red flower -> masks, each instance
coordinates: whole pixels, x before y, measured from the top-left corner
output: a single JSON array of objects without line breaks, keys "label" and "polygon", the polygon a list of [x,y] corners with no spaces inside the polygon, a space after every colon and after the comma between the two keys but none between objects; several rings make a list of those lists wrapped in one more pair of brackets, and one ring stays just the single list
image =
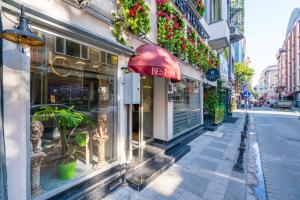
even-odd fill
[{"label": "red flower", "polygon": [[181,48],[184,50],[186,47],[187,46],[183,43],[182,45],[181,43]]},{"label": "red flower", "polygon": [[160,16],[164,16],[163,12],[157,11],[157,15]]},{"label": "red flower", "polygon": [[167,22],[168,21],[170,20],[170,16],[168,14],[166,17]]},{"label": "red flower", "polygon": [[179,23],[177,21],[173,26],[174,29],[177,29],[179,27]]},{"label": "red flower", "polygon": [[169,34],[165,37],[168,39],[172,39],[173,35],[172,33]]},{"label": "red flower", "polygon": [[139,10],[142,12],[144,12],[144,9],[141,5]]},{"label": "red flower", "polygon": [[169,1],[167,0],[156,0],[156,3],[160,5],[163,5],[167,3]]},{"label": "red flower", "polygon": [[136,2],[133,7],[133,10],[137,10],[137,9],[139,6],[138,2],[137,4]]},{"label": "red flower", "polygon": [[133,9],[129,11],[131,12],[129,13],[130,17],[134,17],[136,13]]}]

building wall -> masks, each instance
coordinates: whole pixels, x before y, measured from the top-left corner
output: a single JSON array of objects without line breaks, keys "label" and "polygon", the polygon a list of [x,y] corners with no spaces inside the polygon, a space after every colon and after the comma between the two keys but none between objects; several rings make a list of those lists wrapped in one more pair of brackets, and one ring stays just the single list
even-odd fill
[{"label": "building wall", "polygon": [[299,9],[295,9],[291,15],[291,16],[285,39],[282,48],[287,51],[282,52],[282,51],[277,54],[277,59],[279,66],[279,86],[282,86],[284,89],[284,94],[292,94],[300,90],[300,55],[299,57],[300,49],[300,23],[299,18],[300,20],[300,14]]},{"label": "building wall", "polygon": [[[5,140],[7,148],[7,156],[8,194],[10,200],[30,199],[30,129],[30,57],[30,53],[21,54],[19,50],[12,44],[4,41],[4,68],[3,72],[4,82],[4,109],[5,131]],[[88,32],[95,36],[100,36],[104,38],[108,41],[116,42],[111,32],[113,28],[111,24],[91,15],[66,1],[56,0],[30,0],[21,0],[17,2],[24,4],[27,7],[52,19],[69,24],[81,30]],[[154,116],[153,129],[154,137],[159,139],[168,141],[173,138],[172,128],[173,124],[172,117],[173,107],[172,102],[168,102],[167,96],[168,88],[168,80],[160,78],[154,78]],[[117,54],[119,59],[118,64],[118,107],[117,146],[118,163],[122,163],[126,161],[126,142],[128,121],[127,118],[127,106],[123,103],[124,87],[124,74],[122,68],[126,68],[130,56],[129,54],[111,50],[113,53]],[[151,10],[150,16],[151,30],[148,37],[151,43],[156,43],[157,37],[156,0],[147,0]],[[111,18],[111,13],[117,11],[116,0],[93,0],[92,4]],[[194,68],[185,62],[180,61],[180,65],[183,75],[203,83],[203,72]],[[130,44],[134,49],[147,42],[126,32],[126,36]],[[55,33],[54,27],[46,29],[48,21],[43,27],[37,24],[32,24],[33,28],[51,33]],[[227,18],[227,1],[222,0],[222,16],[224,20]],[[4,17],[4,28],[11,28],[14,24]],[[84,40],[82,42],[93,47],[103,48]],[[53,24],[58,29],[67,29],[58,24]],[[203,88],[200,83],[201,98],[203,98]],[[64,37],[73,39],[74,36],[71,34]],[[13,12],[19,12],[18,8],[13,8]],[[13,20],[17,17],[7,14]],[[203,124],[203,117],[202,118],[198,125]],[[76,180],[77,184],[85,178]],[[71,185],[60,189],[61,190],[72,186]],[[30,14],[27,15],[31,17],[37,17]],[[203,108],[203,100],[201,99],[201,104]],[[203,116],[203,109],[200,114]],[[224,34],[228,35],[228,31]]]},{"label": "building wall", "polygon": [[260,78],[259,81],[258,87],[259,97],[263,97],[268,99],[271,98],[276,98],[276,91],[278,84],[278,67],[277,65],[275,66],[270,66],[265,69],[262,73]]}]

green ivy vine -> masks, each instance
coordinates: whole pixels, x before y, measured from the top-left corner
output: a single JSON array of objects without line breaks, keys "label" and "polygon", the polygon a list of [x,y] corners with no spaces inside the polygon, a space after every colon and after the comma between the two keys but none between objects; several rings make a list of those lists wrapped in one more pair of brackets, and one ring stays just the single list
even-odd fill
[{"label": "green ivy vine", "polygon": [[133,34],[138,35],[144,35],[150,32],[151,29],[149,16],[150,10],[149,6],[146,4],[144,0],[120,0],[120,8],[121,6],[120,13],[121,16],[124,20],[125,24],[124,24],[126,28],[130,30]]},{"label": "green ivy vine", "polygon": [[157,11],[158,21],[157,26],[158,30],[157,32],[158,44],[169,51],[169,52],[178,57],[189,62],[192,65],[196,66],[200,69],[207,70],[210,68],[219,66],[220,62],[218,57],[213,50],[209,48],[201,38],[198,38],[198,34],[190,28],[186,26],[183,16],[172,7],[168,2],[168,0],[156,0],[157,4]]},{"label": "green ivy vine", "polygon": [[119,17],[118,17],[116,13],[113,13],[114,23],[113,23],[115,28],[112,31],[112,33],[116,40],[125,46],[129,47],[129,45],[127,41],[124,37],[122,31],[121,21]]}]

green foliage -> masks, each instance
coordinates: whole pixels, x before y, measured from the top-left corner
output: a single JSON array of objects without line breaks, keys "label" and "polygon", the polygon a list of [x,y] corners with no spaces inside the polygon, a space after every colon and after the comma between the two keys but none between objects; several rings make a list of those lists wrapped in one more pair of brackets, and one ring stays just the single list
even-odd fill
[{"label": "green foliage", "polygon": [[226,59],[227,63],[229,59],[229,49],[227,46],[224,50],[224,55]]},{"label": "green foliage", "polygon": [[225,112],[225,106],[222,104],[218,105],[216,105],[215,108],[215,123],[219,123],[224,120]]},{"label": "green foliage", "polygon": [[146,4],[144,0],[120,0],[120,4],[121,10],[120,9],[121,17],[124,18],[125,26],[128,29],[134,34],[140,36],[138,35],[143,35],[149,33],[151,29],[149,16],[150,10],[149,6]]},{"label": "green foliage", "polygon": [[205,7],[204,0],[193,0],[194,3],[196,7],[196,9],[201,17],[203,17],[203,16],[205,12]]},{"label": "green foliage", "polygon": [[113,36],[117,39],[116,40],[125,46],[127,46],[128,48],[129,45],[125,38],[123,37],[122,32],[121,20],[119,18],[116,14],[117,13],[113,13],[114,23],[115,28],[112,31]]},{"label": "green foliage", "polygon": [[250,68],[247,64],[248,63],[242,62],[240,63],[236,63],[235,66],[235,70],[234,68],[235,74],[235,79],[241,84],[249,82],[252,78],[254,74],[254,69]]},{"label": "green foliage", "polygon": [[149,16],[150,10],[149,6],[146,4],[144,0],[121,0],[120,3],[120,16],[119,16],[115,13],[112,14],[114,19],[114,27],[115,27],[112,31],[113,36],[115,37],[117,41],[126,46],[129,47],[128,43],[124,37],[122,31],[122,27],[129,30],[131,32],[135,35],[139,36],[144,35],[150,32],[151,28],[150,24],[150,20]]},{"label": "green foliage", "polygon": [[157,30],[158,44],[169,51],[169,52],[183,60],[187,60],[190,64],[202,69],[205,71],[213,67],[219,67],[220,61],[218,57],[213,50],[208,47],[200,37],[199,39],[197,33],[187,26],[186,30],[186,24],[183,16],[172,7],[167,1],[163,0],[157,0],[158,32]]},{"label": "green foliage", "polygon": [[[62,146],[62,151],[64,158],[63,163],[68,163],[72,161],[76,160],[77,146],[85,146],[86,142],[86,133],[78,131],[77,132],[77,128],[83,125],[86,127],[92,127],[93,125],[90,119],[80,112],[74,111],[73,107],[68,108],[64,109],[59,109],[56,107],[44,106],[39,111],[35,112],[33,116],[32,121],[44,121],[53,120],[58,129],[60,133],[60,137]],[[75,137],[75,142],[74,140]]]},{"label": "green foliage", "polygon": [[207,90],[206,95],[204,101],[204,106],[207,111],[208,111],[211,116],[214,116],[215,114],[215,106],[218,105],[219,99],[218,95],[217,94],[216,90],[212,89],[208,91]]},{"label": "green foliage", "polygon": [[250,89],[251,94],[253,95],[255,99],[258,99],[259,95],[260,94],[256,91],[252,89]]},{"label": "green foliage", "polygon": [[224,103],[225,99],[225,94],[223,90],[222,89],[222,81],[218,80],[217,84],[217,88],[212,88],[209,90],[205,92],[204,102],[204,106],[207,111],[208,109],[209,114],[214,117],[215,122],[218,123],[224,119],[225,109]]},{"label": "green foliage", "polygon": [[185,59],[187,56],[187,49],[185,35],[185,27],[186,25],[183,19],[183,16],[178,13],[175,9],[166,2],[163,4],[157,4],[158,6],[157,12],[158,18],[158,41],[159,45],[165,48],[171,53],[177,56],[178,57]]}]

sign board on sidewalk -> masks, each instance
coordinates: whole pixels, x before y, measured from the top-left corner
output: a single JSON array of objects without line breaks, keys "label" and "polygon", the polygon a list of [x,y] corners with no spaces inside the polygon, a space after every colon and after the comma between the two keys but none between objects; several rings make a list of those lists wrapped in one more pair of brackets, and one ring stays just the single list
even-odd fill
[{"label": "sign board on sidewalk", "polygon": [[249,98],[251,95],[252,94],[248,91],[245,91],[243,94],[243,96]]}]

